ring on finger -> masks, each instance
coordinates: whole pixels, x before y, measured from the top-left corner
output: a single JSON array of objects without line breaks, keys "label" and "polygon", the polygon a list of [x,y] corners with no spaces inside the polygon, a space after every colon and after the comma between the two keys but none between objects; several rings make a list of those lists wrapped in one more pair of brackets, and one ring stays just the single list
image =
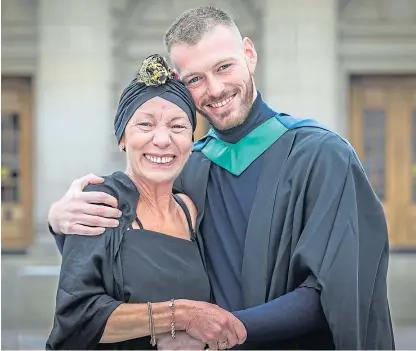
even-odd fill
[{"label": "ring on finger", "polygon": [[228,348],[228,342],[226,341],[222,342],[218,342],[217,345],[218,343],[218,349],[219,349],[223,350]]}]

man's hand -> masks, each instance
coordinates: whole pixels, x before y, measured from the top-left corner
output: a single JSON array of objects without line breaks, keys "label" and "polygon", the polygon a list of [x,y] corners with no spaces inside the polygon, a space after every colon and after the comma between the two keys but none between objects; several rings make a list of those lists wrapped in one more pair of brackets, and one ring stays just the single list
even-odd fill
[{"label": "man's hand", "polygon": [[180,329],[185,330],[190,336],[203,342],[209,345],[210,349],[228,349],[245,342],[247,335],[246,330],[242,322],[229,312],[221,308],[216,305],[204,302],[191,301],[187,300],[178,300],[176,303],[178,310],[184,311],[181,317],[179,323],[184,323]]},{"label": "man's hand", "polygon": [[[83,192],[83,189],[89,184],[97,184],[102,183],[104,179],[92,174],[90,174],[81,178],[77,179],[73,182],[65,195],[51,206],[48,216],[48,220],[54,232],[58,234],[68,234],[97,235],[102,234],[107,227],[117,227],[119,223],[115,218],[119,218],[122,214],[117,208],[118,204],[116,199],[108,194],[101,192]],[[111,206],[95,205],[99,203]]]},{"label": "man's hand", "polygon": [[186,332],[181,331],[177,331],[175,339],[173,339],[170,332],[157,335],[156,337],[157,341],[157,346],[158,350],[204,350],[206,345],[206,344],[189,336]]}]

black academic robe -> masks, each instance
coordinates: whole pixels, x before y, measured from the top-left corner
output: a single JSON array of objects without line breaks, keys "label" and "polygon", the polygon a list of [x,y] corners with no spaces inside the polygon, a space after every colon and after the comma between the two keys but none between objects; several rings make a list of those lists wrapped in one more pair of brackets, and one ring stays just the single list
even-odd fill
[{"label": "black academic robe", "polygon": [[[330,333],[324,331],[301,337],[282,344],[273,343],[265,344],[260,348],[283,349],[395,349],[387,295],[386,279],[389,255],[389,248],[387,228],[382,206],[372,189],[354,150],[348,143],[333,133],[323,129],[306,127],[311,133],[299,133],[299,129],[289,130],[265,151],[262,168],[253,206],[249,220],[245,244],[242,272],[242,288],[245,308],[256,306],[275,299],[301,286],[311,287],[319,290],[323,309],[330,329]],[[204,214],[206,190],[211,161],[200,152],[194,152],[175,184],[176,190],[188,194],[198,207],[197,228]],[[199,238],[203,241],[203,235],[198,231]]]}]

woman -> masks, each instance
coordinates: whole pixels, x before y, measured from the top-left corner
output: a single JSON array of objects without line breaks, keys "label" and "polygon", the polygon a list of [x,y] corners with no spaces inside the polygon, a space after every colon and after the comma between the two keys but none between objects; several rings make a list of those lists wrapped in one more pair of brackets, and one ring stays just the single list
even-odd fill
[{"label": "woman", "polygon": [[68,236],[65,240],[53,328],[46,345],[46,349],[149,349],[157,347],[166,348],[204,349],[206,341],[211,348],[227,348],[243,342],[245,338],[245,330],[241,323],[230,314],[227,322],[236,327],[223,331],[217,341],[210,340],[199,341],[190,336],[199,337],[195,323],[210,323],[210,316],[195,318],[198,305],[210,302],[210,288],[200,254],[194,229],[197,208],[185,194],[172,194],[172,188],[175,178],[179,175],[191,152],[196,121],[194,104],[191,96],[183,84],[177,80],[163,58],[155,54],[145,60],[137,76],[122,93],[115,120],[115,134],[121,150],[127,153],[127,172],[117,172],[105,178],[104,184],[87,186],[86,191],[103,191],[117,198],[119,208],[123,215],[117,228],[109,229],[101,236]]}]

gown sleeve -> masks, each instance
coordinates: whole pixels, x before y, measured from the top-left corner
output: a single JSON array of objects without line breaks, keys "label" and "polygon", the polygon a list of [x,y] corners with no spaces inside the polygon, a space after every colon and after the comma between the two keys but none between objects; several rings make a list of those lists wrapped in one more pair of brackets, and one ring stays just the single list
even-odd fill
[{"label": "gown sleeve", "polygon": [[109,239],[115,229],[109,227],[102,235],[92,236],[70,235],[65,236],[65,242],[63,246],[60,276],[58,285],[53,328],[46,344],[46,349],[95,349],[103,334],[107,320],[112,313],[122,302],[116,300],[109,295],[113,280],[113,274],[111,266],[112,254],[109,248]]},{"label": "gown sleeve", "polygon": [[307,158],[309,162],[298,165],[307,171],[294,171],[300,178],[293,177],[293,186],[298,188],[299,194],[293,216],[295,220],[294,227],[302,228],[292,259],[291,266],[292,272],[303,271],[309,272],[309,279],[302,285],[319,289],[322,307],[332,333],[336,349],[394,349],[394,341],[388,304],[386,283],[389,254],[388,232],[382,204],[376,196],[352,147],[336,135],[328,135]]},{"label": "gown sleeve", "polygon": [[56,245],[61,255],[62,255],[63,251],[63,247],[65,242],[65,237],[67,237],[63,234],[56,234],[53,230],[51,226],[49,224],[49,230],[50,232],[53,236],[55,240]]},{"label": "gown sleeve", "polygon": [[183,173],[181,172],[177,178],[175,180],[173,186],[173,192],[176,193],[184,193],[183,180]]},{"label": "gown sleeve", "polygon": [[263,304],[240,311],[232,312],[236,317],[240,319],[245,326],[247,331],[247,342],[261,342],[276,341],[280,342],[296,338],[303,335],[323,329],[326,325],[326,320],[321,307],[319,292],[314,289],[305,287],[301,287],[280,297]]}]

